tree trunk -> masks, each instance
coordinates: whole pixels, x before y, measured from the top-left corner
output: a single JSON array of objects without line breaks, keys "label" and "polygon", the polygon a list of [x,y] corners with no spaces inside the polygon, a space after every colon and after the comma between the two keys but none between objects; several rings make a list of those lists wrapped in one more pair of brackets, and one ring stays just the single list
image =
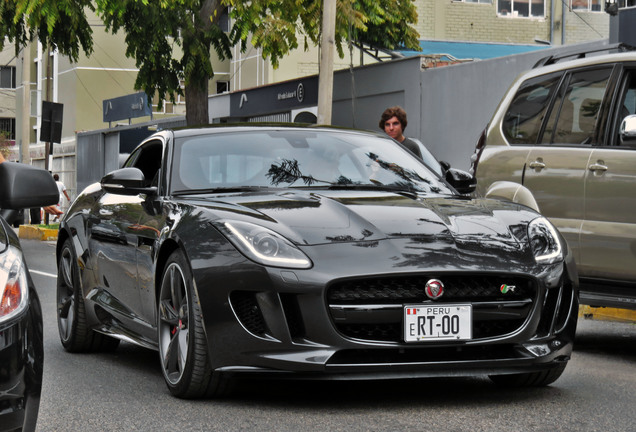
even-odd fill
[{"label": "tree trunk", "polygon": [[[188,83],[185,88],[186,104],[186,120],[187,126],[192,126],[209,124],[208,95],[209,81],[214,75],[212,71],[212,75],[207,77],[196,76],[196,73],[186,78]],[[216,25],[224,9],[223,3],[219,0],[204,0],[198,13],[199,19],[195,21],[194,35],[190,35],[191,38],[200,41],[204,38],[202,33],[208,30],[211,25]],[[189,48],[188,43],[189,37],[184,36],[184,51],[188,52]],[[212,49],[209,41],[206,43],[208,52]]]},{"label": "tree trunk", "polygon": [[209,123],[208,106],[208,80],[204,78],[203,82],[191,83],[185,87],[186,105],[186,122],[187,126],[191,126],[207,124]]}]

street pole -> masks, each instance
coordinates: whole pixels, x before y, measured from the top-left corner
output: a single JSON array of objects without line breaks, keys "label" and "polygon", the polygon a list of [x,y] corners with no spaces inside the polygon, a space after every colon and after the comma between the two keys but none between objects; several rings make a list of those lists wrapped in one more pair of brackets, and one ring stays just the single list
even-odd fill
[{"label": "street pole", "polygon": [[[46,101],[50,102],[51,97],[52,65],[50,43],[47,47],[46,57],[47,55],[46,92]],[[45,168],[47,171],[51,171],[52,167],[49,160],[52,153],[52,148],[53,146],[51,141],[47,141],[45,144]],[[44,214],[45,220],[45,224],[48,225],[49,223],[49,214],[45,212]]]},{"label": "street pole", "polygon": [[26,164],[31,164],[30,155],[30,89],[30,46],[27,42],[22,49],[22,89],[23,93],[22,98],[22,115],[20,150],[20,162]]},{"label": "street pole", "polygon": [[317,124],[331,124],[333,91],[333,58],[335,50],[335,34],[336,12],[336,0],[323,0],[323,9],[322,32],[320,52],[320,66],[318,96],[318,101]]}]

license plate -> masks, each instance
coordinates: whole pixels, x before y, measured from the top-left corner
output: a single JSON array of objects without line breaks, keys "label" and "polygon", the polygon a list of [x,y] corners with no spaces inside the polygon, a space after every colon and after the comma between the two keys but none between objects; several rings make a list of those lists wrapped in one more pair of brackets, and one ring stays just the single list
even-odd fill
[{"label": "license plate", "polygon": [[423,305],[404,305],[404,338],[405,342],[413,342],[433,340],[466,340],[472,338],[472,305],[468,304],[449,304],[441,306]]}]

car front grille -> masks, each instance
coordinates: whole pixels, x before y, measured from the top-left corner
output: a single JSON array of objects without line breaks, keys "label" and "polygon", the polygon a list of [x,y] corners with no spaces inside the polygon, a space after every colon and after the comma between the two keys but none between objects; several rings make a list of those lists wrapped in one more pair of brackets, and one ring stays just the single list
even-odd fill
[{"label": "car front grille", "polygon": [[[469,303],[473,305],[473,339],[491,338],[512,333],[519,329],[528,318],[537,295],[536,280],[521,276],[471,274],[467,275],[442,275],[365,278],[339,281],[329,286],[327,290],[327,300],[332,320],[340,333],[347,337],[363,340],[391,342],[402,342],[403,305],[426,304],[433,304],[441,306],[452,303]],[[431,300],[426,296],[425,289],[426,283],[431,279],[440,279],[444,285],[444,294],[436,300]],[[513,288],[502,292],[502,285]]]}]

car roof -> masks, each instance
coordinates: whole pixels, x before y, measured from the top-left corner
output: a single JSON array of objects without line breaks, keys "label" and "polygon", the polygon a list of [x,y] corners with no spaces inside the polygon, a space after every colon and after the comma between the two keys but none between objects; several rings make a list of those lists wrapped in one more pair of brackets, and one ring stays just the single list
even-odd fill
[{"label": "car roof", "polygon": [[632,51],[630,52],[616,53],[597,55],[588,57],[569,60],[563,60],[549,65],[537,67],[526,72],[521,75],[520,79],[526,79],[533,76],[537,76],[553,72],[589,66],[626,62],[636,62],[636,51]]},{"label": "car roof", "polygon": [[279,131],[283,130],[290,131],[327,131],[349,133],[367,135],[381,136],[387,138],[386,134],[374,131],[354,129],[344,127],[324,125],[289,123],[239,123],[231,124],[222,124],[206,125],[191,127],[176,128],[171,130],[175,138],[208,134],[235,132],[243,132],[260,130],[261,131]]}]

